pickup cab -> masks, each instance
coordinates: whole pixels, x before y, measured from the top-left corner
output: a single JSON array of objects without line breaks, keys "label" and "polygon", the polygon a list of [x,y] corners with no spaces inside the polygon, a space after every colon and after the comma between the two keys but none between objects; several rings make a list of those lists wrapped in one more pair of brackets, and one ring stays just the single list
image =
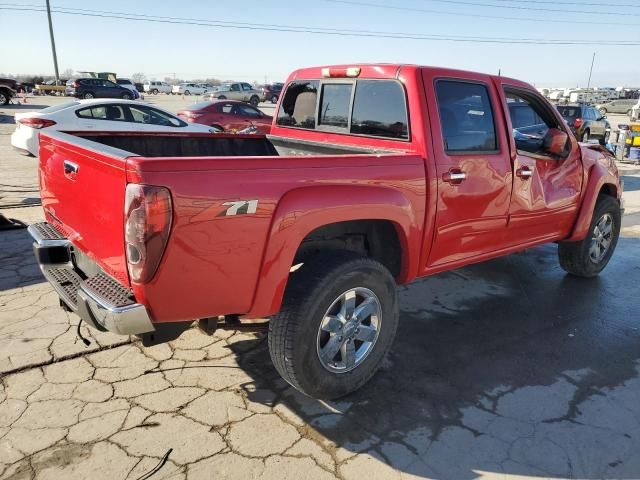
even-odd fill
[{"label": "pickup cab", "polygon": [[174,338],[195,321],[207,332],[226,321],[240,326],[256,319],[269,318],[268,342],[272,361],[283,378],[304,393],[318,398],[335,399],[360,387],[375,373],[392,344],[399,319],[397,287],[418,278],[556,241],[560,265],[571,275],[591,278],[603,270],[614,252],[620,231],[622,185],[611,153],[599,145],[578,143],[559,113],[531,86],[515,79],[433,67],[379,64],[306,68],[291,73],[279,102],[270,135],[41,132],[40,139],[40,188],[46,222],[29,226],[40,268],[61,297],[61,305],[95,328],[141,337],[145,346]]}]

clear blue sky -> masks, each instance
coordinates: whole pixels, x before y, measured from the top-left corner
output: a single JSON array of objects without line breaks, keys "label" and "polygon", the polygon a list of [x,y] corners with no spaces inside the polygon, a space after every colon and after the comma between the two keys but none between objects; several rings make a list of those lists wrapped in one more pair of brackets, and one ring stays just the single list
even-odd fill
[{"label": "clear blue sky", "polygon": [[[403,62],[445,66],[494,73],[501,69],[503,74],[519,78],[541,86],[573,86],[586,84],[592,53],[597,52],[592,84],[601,86],[640,85],[640,46],[575,45],[571,46],[467,43],[376,38],[339,37],[301,33],[273,32],[132,21],[117,19],[84,17],[54,13],[53,18],[60,69],[112,71],[123,77],[142,71],[150,78],[161,79],[173,73],[185,79],[215,76],[226,79],[282,81],[291,70],[303,66],[339,63],[375,62]],[[111,0],[107,2],[68,0],[51,0],[52,6],[224,21],[424,34],[522,38],[623,40],[640,41],[640,9],[628,10],[633,16],[582,14],[577,11],[626,12],[618,3],[633,4],[638,0],[603,1],[585,0],[586,5],[578,0],[537,1],[465,0],[476,3],[562,10],[567,13],[453,4],[435,0],[353,0],[367,3],[412,9],[437,10],[443,14],[381,8],[326,1],[262,0],[217,1],[213,0]],[[0,45],[3,52],[0,70],[5,73],[53,74],[50,52],[46,14],[39,12],[19,12],[0,10]],[[493,19],[459,15],[455,12],[467,15],[490,15],[514,17],[522,20]],[[44,0],[13,0],[13,4],[44,5]],[[601,24],[603,22],[635,23],[635,27]],[[523,21],[527,19],[554,19],[557,23]],[[0,7],[8,3],[0,0]]]}]

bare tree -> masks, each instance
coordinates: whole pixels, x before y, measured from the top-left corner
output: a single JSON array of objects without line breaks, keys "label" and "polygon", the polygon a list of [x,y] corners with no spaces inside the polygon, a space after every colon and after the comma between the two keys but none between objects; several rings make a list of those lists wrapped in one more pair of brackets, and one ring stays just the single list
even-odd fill
[{"label": "bare tree", "polygon": [[131,81],[135,83],[144,83],[146,79],[146,77],[144,73],[138,72],[131,75]]},{"label": "bare tree", "polygon": [[72,78],[74,75],[74,69],[70,68],[68,68],[60,74],[60,78],[63,79],[67,80]]}]

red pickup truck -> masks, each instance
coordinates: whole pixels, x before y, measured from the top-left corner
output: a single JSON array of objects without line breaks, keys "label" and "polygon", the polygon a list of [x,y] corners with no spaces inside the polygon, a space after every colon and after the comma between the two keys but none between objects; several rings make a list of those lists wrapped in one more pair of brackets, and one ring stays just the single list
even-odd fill
[{"label": "red pickup truck", "polygon": [[274,366],[287,381],[307,395],[333,399],[359,388],[374,374],[393,341],[399,316],[396,288],[416,278],[557,241],[560,265],[570,274],[590,278],[604,269],[615,249],[621,223],[621,183],[612,155],[599,145],[578,144],[555,109],[528,84],[508,78],[439,68],[383,64],[300,69],[290,75],[277,108],[271,135],[107,133],[43,132],[40,136],[40,190],[47,222],[30,226],[38,261],[66,307],[97,329],[141,336],[146,345],[174,338],[195,320],[206,323],[220,316],[238,322],[269,317],[269,346]]}]

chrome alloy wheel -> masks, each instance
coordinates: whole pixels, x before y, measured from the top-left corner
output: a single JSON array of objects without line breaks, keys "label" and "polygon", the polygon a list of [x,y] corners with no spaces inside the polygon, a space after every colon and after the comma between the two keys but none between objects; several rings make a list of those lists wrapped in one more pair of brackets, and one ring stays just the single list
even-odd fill
[{"label": "chrome alloy wheel", "polygon": [[592,262],[597,264],[605,257],[611,245],[613,237],[613,218],[611,214],[605,213],[597,222],[593,230],[590,248],[589,249],[589,256]]},{"label": "chrome alloy wheel", "polygon": [[333,373],[345,373],[352,370],[362,363],[372,350],[378,338],[382,320],[382,310],[380,302],[374,292],[366,288],[357,287],[342,293],[331,305],[322,319],[317,336],[317,353],[322,366],[327,370]]}]

